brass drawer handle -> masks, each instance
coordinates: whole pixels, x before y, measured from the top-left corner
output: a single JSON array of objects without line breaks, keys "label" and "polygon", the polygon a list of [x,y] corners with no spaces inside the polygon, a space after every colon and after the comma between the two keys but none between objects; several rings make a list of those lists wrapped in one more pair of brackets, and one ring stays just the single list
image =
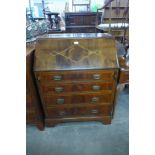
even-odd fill
[{"label": "brass drawer handle", "polygon": [[66,114],[66,112],[65,111],[61,111],[57,113],[61,116],[67,115]]},{"label": "brass drawer handle", "polygon": [[58,81],[62,80],[62,76],[56,75],[58,76],[54,76],[53,79],[56,81]]},{"label": "brass drawer handle", "polygon": [[98,110],[97,109],[93,109],[92,111],[91,109],[91,113],[96,114],[98,113]]},{"label": "brass drawer handle", "polygon": [[101,78],[100,75],[101,74],[93,74],[93,79],[95,80],[99,80]]},{"label": "brass drawer handle", "polygon": [[64,90],[64,88],[60,87],[56,87],[55,90],[55,92],[63,92]]},{"label": "brass drawer handle", "polygon": [[97,85],[93,85],[92,88],[92,89],[96,91],[99,90],[100,90],[101,86]]},{"label": "brass drawer handle", "polygon": [[94,97],[90,100],[94,103],[95,103],[99,101],[99,97]]},{"label": "brass drawer handle", "polygon": [[58,98],[57,100],[57,104],[64,104],[64,99],[62,98]]}]

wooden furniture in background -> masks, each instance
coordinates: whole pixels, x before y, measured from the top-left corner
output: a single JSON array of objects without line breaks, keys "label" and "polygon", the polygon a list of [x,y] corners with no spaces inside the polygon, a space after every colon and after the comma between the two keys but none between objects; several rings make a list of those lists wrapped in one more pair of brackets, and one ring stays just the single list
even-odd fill
[{"label": "wooden furniture in background", "polygon": [[45,37],[38,39],[36,46],[35,59],[34,70],[37,83],[45,115],[45,126],[53,126],[58,123],[62,122],[79,121],[94,121],[94,120],[103,122],[105,124],[110,124],[112,119],[114,109],[116,89],[118,81],[119,73],[119,66],[117,56],[115,41],[112,37],[108,35],[92,33],[88,34],[75,34],[64,34],[48,35]]},{"label": "wooden furniture in background", "polygon": [[[66,33],[95,33],[96,31],[96,13],[90,12],[66,12],[65,15],[66,29]],[[101,12],[98,16],[98,20],[101,20]]]},{"label": "wooden furniture in background", "polygon": [[[100,29],[100,32],[109,33],[110,33],[115,36],[115,38],[119,40],[123,38],[123,42],[125,38],[126,39],[129,40],[129,29],[127,25],[129,24],[129,0],[107,0],[102,8],[97,9],[97,15],[102,12],[102,16],[101,20],[98,20],[98,17],[96,21],[96,26],[99,31]],[[105,25],[109,24],[109,27],[105,27],[104,25],[105,23]],[[104,26],[99,27],[100,24],[104,24],[103,25]]]},{"label": "wooden furniture in background", "polygon": [[120,75],[119,79],[119,83],[122,84],[128,84],[129,82],[129,66],[128,66],[125,58],[121,56],[119,58],[118,56],[120,68],[120,73],[119,77]]},{"label": "wooden furniture in background", "polygon": [[37,89],[35,83],[34,75],[33,71],[34,53],[35,48],[33,44],[28,46],[27,45],[26,52],[26,120],[27,124],[31,124],[37,126],[38,128],[38,129],[42,130],[44,129],[43,116],[43,111],[41,106],[39,94],[38,95]]}]

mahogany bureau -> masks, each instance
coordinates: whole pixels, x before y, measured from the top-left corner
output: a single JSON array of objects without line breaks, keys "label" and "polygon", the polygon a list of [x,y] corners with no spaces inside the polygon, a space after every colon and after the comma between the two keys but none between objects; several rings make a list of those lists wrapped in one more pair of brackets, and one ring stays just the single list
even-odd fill
[{"label": "mahogany bureau", "polygon": [[119,76],[119,67],[117,55],[115,39],[109,35],[96,33],[85,34],[76,33],[78,34],[50,34],[43,37],[38,38],[36,45],[36,48],[34,62],[34,71],[36,80],[42,103],[43,108],[45,115],[45,126],[53,126],[58,123],[62,122],[81,121],[100,121],[106,124],[110,124],[112,119],[113,114],[115,105],[115,98],[117,83]]}]

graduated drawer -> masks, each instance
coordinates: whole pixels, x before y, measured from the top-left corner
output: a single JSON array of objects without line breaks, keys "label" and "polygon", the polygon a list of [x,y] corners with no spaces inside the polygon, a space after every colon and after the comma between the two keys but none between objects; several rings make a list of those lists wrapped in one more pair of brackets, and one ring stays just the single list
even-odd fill
[{"label": "graduated drawer", "polygon": [[68,81],[73,80],[71,81],[76,80],[74,81],[81,80],[112,80],[114,79],[114,75],[115,71],[113,70],[90,70],[92,71],[88,70],[85,70],[81,71],[62,71],[46,72],[36,72],[37,79],[41,81]]},{"label": "graduated drawer", "polygon": [[43,93],[45,94],[45,93],[49,94],[53,93],[57,93],[62,94],[60,93],[74,92],[78,92],[91,91],[95,92],[102,91],[106,92],[107,91],[112,91],[114,86],[114,83],[112,82],[77,82],[75,83],[47,83],[41,84],[41,88]]},{"label": "graduated drawer", "polygon": [[45,107],[46,106],[60,105],[67,104],[83,104],[88,103],[92,104],[101,103],[109,103],[109,104],[113,102],[112,94],[95,93],[91,93],[87,94],[86,93],[84,94],[73,94],[57,95],[51,95],[47,96],[49,95],[43,97]]},{"label": "graduated drawer", "polygon": [[110,115],[112,110],[112,106],[110,105],[99,106],[95,105],[90,105],[92,106],[88,106],[74,107],[75,106],[69,107],[70,106],[66,107],[55,107],[47,108],[45,113],[46,117],[69,117],[80,116],[84,116],[101,115],[106,115],[104,116]]}]

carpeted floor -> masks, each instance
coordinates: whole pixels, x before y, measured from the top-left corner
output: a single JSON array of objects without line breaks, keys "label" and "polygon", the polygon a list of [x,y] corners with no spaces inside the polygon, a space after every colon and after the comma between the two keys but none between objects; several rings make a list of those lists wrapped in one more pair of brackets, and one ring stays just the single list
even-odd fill
[{"label": "carpeted floor", "polygon": [[67,123],[59,124],[53,128],[47,128],[43,131],[39,131],[36,127],[31,126],[27,126],[27,132],[26,130],[27,138],[26,145],[27,151],[26,155],[128,155],[129,153],[128,126],[129,128],[128,121],[128,115],[129,117],[128,108],[129,110],[128,103],[128,99],[129,95],[128,88],[125,88],[121,93],[118,99],[114,118],[111,125],[104,125],[99,122],[91,122],[71,123]]}]

